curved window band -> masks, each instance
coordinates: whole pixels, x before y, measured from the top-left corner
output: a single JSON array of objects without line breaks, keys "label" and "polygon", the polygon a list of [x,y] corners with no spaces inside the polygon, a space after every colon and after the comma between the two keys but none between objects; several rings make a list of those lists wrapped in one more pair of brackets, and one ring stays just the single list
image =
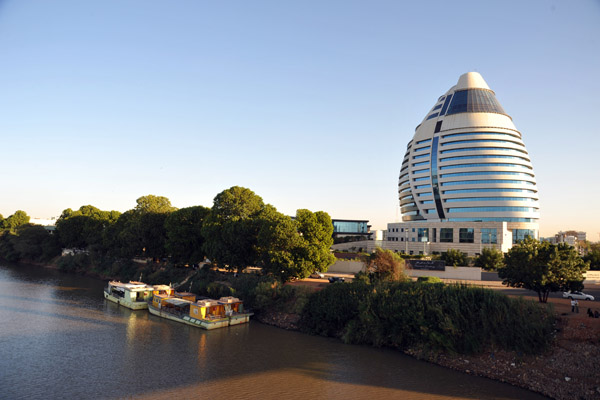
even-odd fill
[{"label": "curved window band", "polygon": [[516,134],[496,132],[467,132],[463,133],[459,133],[447,134],[442,136],[443,139],[453,137],[470,136],[485,135],[506,136],[517,138],[521,139],[520,135]]},{"label": "curved window band", "polygon": [[453,202],[486,201],[515,201],[532,202],[536,202],[539,200],[534,198],[520,197],[466,197],[464,198],[455,198],[445,199],[444,202],[449,203]]},{"label": "curved window band", "polygon": [[464,189],[448,190],[443,191],[443,194],[449,194],[470,193],[494,192],[507,192],[530,193],[535,193],[535,191],[527,189],[507,188],[472,188],[468,189]]},{"label": "curved window band", "polygon": [[441,182],[441,186],[467,185],[472,184],[488,184],[488,183],[492,184],[496,183],[497,184],[522,184],[531,185],[535,186],[535,183],[527,181],[517,180],[505,180],[499,179],[497,180],[475,180],[459,181]]},{"label": "curved window band", "polygon": [[455,152],[476,151],[517,151],[526,154],[528,153],[524,150],[511,148],[499,147],[478,147],[474,148],[462,148],[443,150],[440,153],[442,154]]},{"label": "curved window band", "polygon": [[465,156],[460,156],[448,157],[440,159],[440,162],[444,162],[456,160],[474,159],[487,158],[491,158],[514,159],[518,159],[530,162],[530,160],[524,157],[517,156],[499,155],[467,155]]},{"label": "curved window band", "polygon": [[467,140],[460,140],[445,142],[441,144],[441,146],[445,146],[461,144],[470,143],[482,143],[486,142],[497,143],[507,143],[514,144],[519,146],[524,147],[523,143],[512,141],[497,139],[471,139]]},{"label": "curved window band", "polygon": [[448,213],[467,212],[538,212],[539,210],[538,208],[530,207],[523,207],[513,206],[515,207],[507,206],[501,206],[495,207],[467,207],[451,208],[447,209]]},{"label": "curved window band", "polygon": [[472,163],[470,164],[459,164],[444,166],[440,166],[440,170],[454,169],[461,168],[484,167],[504,167],[519,168],[532,169],[531,167],[524,165],[519,164],[503,163]]},{"label": "curved window band", "polygon": [[535,176],[532,174],[520,172],[504,171],[475,171],[473,172],[466,172],[448,173],[440,175],[441,178],[455,177],[464,176],[489,175],[507,175],[520,176],[529,177],[533,178]]},{"label": "curved window band", "polygon": [[540,221],[536,218],[505,217],[474,217],[468,218],[448,218],[447,221],[452,222],[527,222],[532,223]]}]

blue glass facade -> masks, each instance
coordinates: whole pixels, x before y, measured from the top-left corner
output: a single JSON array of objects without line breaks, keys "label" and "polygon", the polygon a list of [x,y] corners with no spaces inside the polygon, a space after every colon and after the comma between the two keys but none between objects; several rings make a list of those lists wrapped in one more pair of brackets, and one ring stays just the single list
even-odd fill
[{"label": "blue glass facade", "polygon": [[450,115],[465,112],[477,112],[506,114],[502,106],[497,101],[493,92],[485,89],[469,89],[455,92],[449,108],[446,115]]}]

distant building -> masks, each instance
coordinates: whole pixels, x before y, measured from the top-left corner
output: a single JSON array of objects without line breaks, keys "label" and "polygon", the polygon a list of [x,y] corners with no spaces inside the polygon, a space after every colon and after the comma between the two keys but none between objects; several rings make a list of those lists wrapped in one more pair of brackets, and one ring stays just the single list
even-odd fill
[{"label": "distant building", "polygon": [[543,240],[547,241],[553,244],[566,243],[574,247],[578,247],[579,241],[586,241],[586,232],[578,231],[567,231],[565,232],[561,231],[552,237],[544,238]]},{"label": "distant building", "polygon": [[47,231],[51,232],[51,233],[55,231],[56,227],[56,223],[58,219],[58,217],[53,217],[48,219],[38,218],[30,218],[29,224],[30,222],[30,224],[43,226]]},{"label": "distant building", "polygon": [[369,240],[371,233],[370,231],[371,225],[368,225],[369,220],[352,220],[332,219],[334,230],[333,235],[334,239],[353,237],[353,241],[358,240]]}]

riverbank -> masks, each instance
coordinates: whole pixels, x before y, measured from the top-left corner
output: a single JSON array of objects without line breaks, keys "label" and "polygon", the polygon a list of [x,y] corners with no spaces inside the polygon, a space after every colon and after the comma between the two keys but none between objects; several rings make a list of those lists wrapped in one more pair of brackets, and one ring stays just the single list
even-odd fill
[{"label": "riverbank", "polygon": [[[556,399],[600,399],[600,345],[598,339],[600,335],[600,319],[587,319],[583,305],[581,314],[570,314],[565,299],[550,299],[554,304],[559,320],[553,345],[542,355],[530,356],[504,351],[490,351],[470,356],[442,353],[434,353],[416,348],[409,349],[403,352],[416,358],[472,375],[485,377],[537,392]],[[300,314],[276,311],[269,309],[257,314],[253,319],[259,322],[288,330],[299,331]],[[322,280],[315,280],[313,285],[317,291],[321,287],[330,285]]]},{"label": "riverbank", "polygon": [[[514,352],[491,350],[475,355],[464,355],[444,353],[433,353],[424,349],[414,348],[408,349],[403,352],[419,359],[468,374],[489,378],[533,391],[558,400],[584,399],[589,400],[600,398],[600,319],[588,318],[585,313],[569,314],[565,303],[559,299],[549,299],[553,304],[558,320],[555,340],[550,348],[541,355],[525,355]],[[256,321],[288,330],[299,330],[298,323],[300,315],[270,311],[256,316]]]}]

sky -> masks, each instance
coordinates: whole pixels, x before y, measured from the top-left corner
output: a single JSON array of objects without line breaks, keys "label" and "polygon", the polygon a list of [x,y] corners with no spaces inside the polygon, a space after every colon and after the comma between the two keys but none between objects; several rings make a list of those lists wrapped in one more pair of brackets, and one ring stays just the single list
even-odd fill
[{"label": "sky", "polygon": [[408,140],[437,99],[456,83],[461,74],[475,70],[482,75],[522,135],[534,166],[540,198],[540,237],[571,229],[585,231],[593,242],[600,238],[599,108],[600,104],[600,1],[438,1],[410,2],[378,0],[360,1],[188,1],[120,0],[86,1],[0,0],[0,212],[5,218],[20,209],[37,218],[58,217],[64,209],[90,204],[104,210],[125,211],[134,207],[137,198],[150,194],[168,197],[175,207],[211,206],[216,194],[234,185],[247,187],[288,216],[303,208],[327,211],[333,219],[368,219],[373,229],[386,229],[386,223],[400,221],[397,187],[399,171]]}]

